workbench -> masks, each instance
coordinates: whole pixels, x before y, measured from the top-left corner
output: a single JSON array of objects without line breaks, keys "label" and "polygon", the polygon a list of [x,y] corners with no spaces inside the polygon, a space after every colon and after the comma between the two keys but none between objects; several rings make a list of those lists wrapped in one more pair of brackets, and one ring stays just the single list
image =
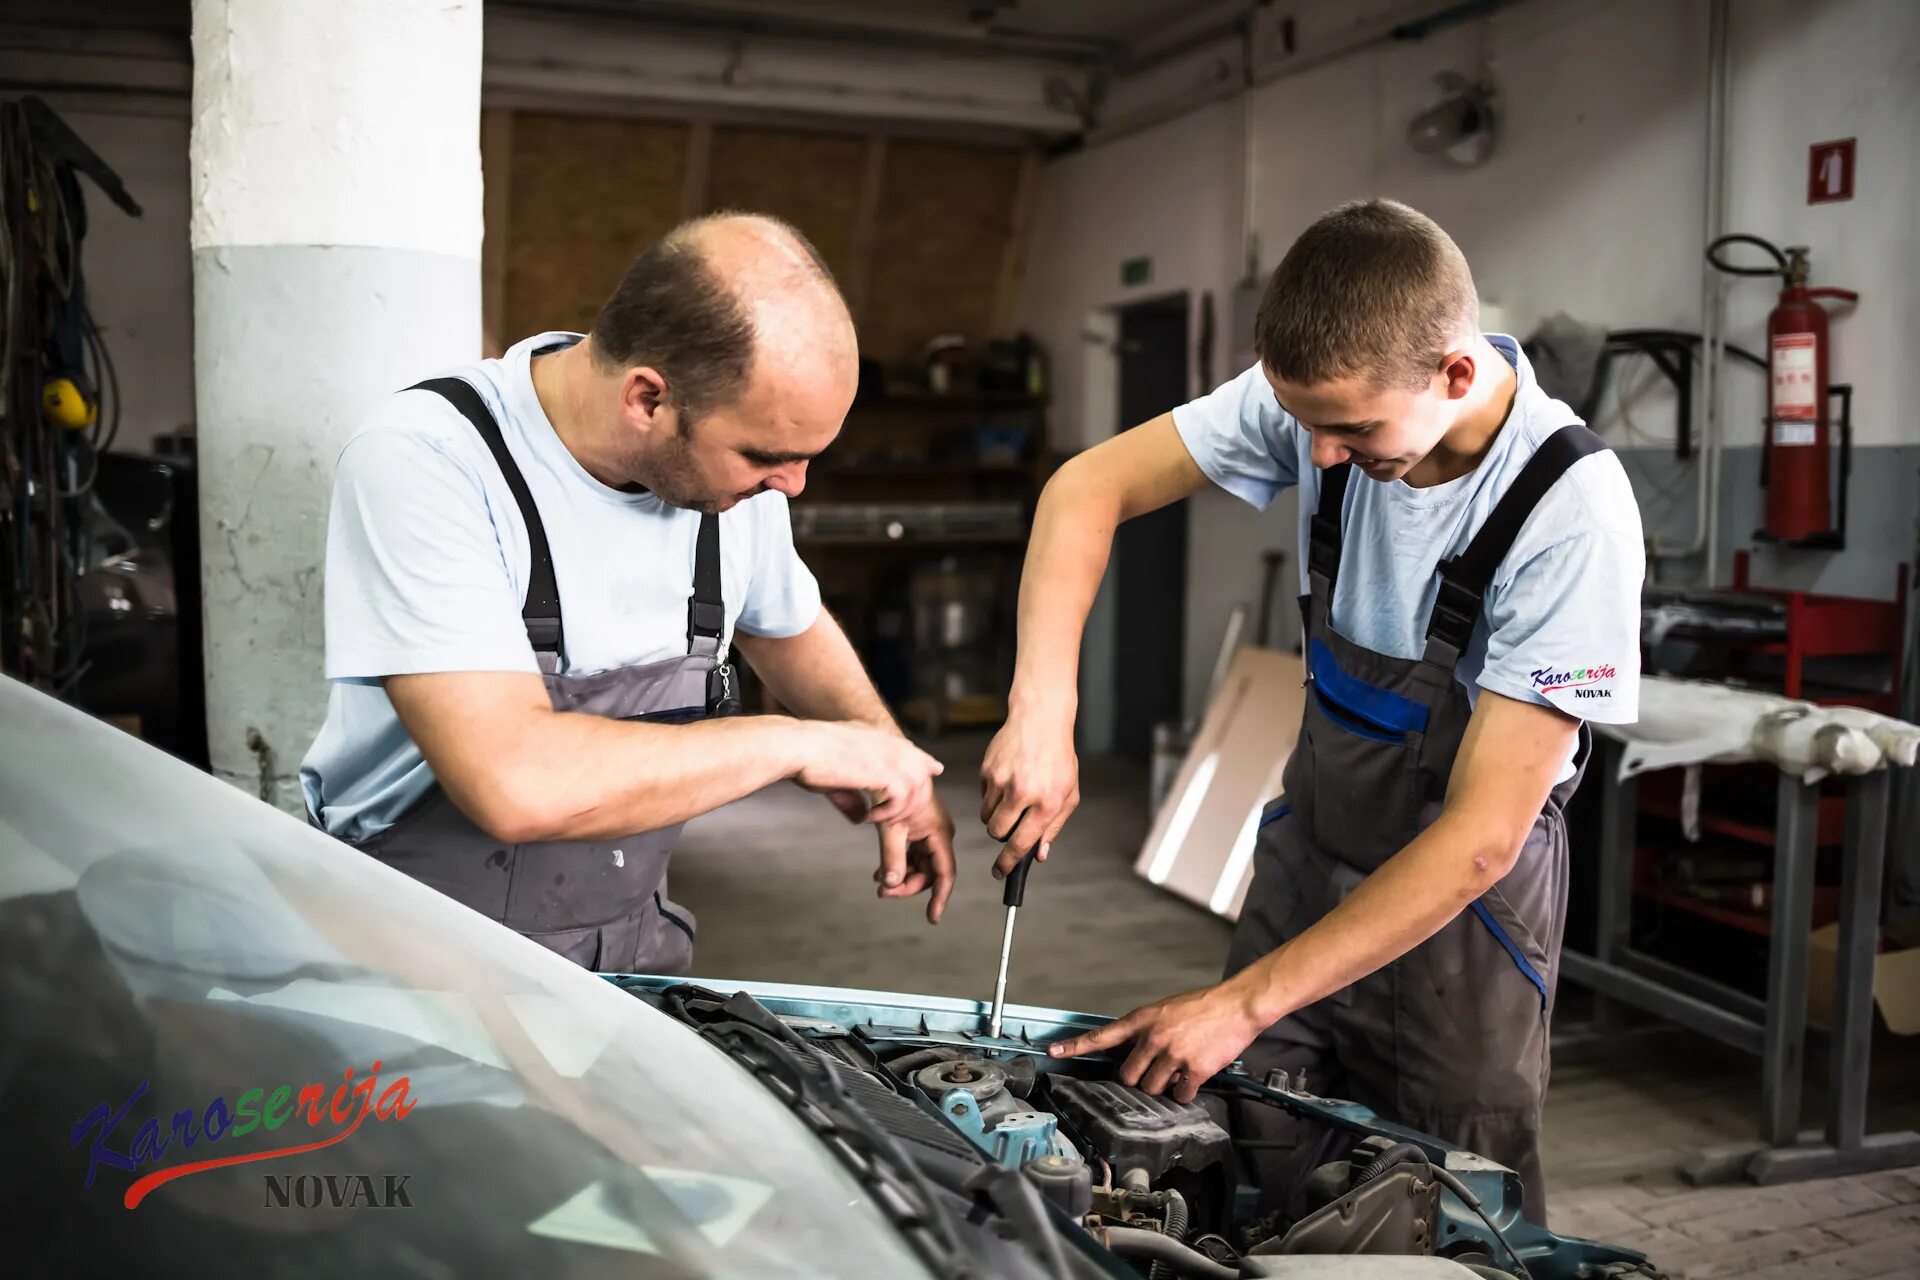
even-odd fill
[{"label": "workbench", "polygon": [[[1874,1014],[1873,980],[1886,849],[1891,768],[1912,767],[1920,729],[1857,711],[1835,713],[1764,694],[1701,689],[1687,682],[1645,677],[1641,694],[1642,726],[1598,726],[1596,761],[1603,801],[1595,953],[1564,951],[1560,973],[1596,993],[1598,1030],[1607,1035],[1622,1031],[1621,1006],[1632,1007],[1761,1057],[1762,1082],[1757,1141],[1691,1153],[1679,1173],[1692,1183],[1745,1179],[1770,1184],[1920,1164],[1920,1132],[1866,1132],[1867,1085]],[[1765,999],[1758,999],[1633,948],[1628,934],[1634,885],[1638,774],[1649,769],[1765,759],[1779,767]],[[1837,999],[1829,1043],[1832,1077],[1823,1129],[1804,1133],[1799,1127],[1808,1028],[1807,992],[1820,780],[1835,771],[1844,777],[1846,815],[1838,912]],[[1849,747],[1807,734],[1782,751],[1781,717],[1803,725],[1837,714],[1862,727]],[[1647,722],[1661,715],[1671,727],[1694,717],[1714,724],[1688,741]],[[1757,730],[1743,734],[1742,715]]]}]

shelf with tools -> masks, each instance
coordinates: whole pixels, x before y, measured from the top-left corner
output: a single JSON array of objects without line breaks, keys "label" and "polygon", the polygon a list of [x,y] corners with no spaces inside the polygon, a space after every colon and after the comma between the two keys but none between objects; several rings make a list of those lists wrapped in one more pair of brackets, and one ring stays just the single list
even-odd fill
[{"label": "shelf with tools", "polygon": [[847,631],[889,705],[915,728],[936,733],[951,727],[992,726],[1005,718],[1005,690],[1011,679],[1017,582],[1035,504],[1054,463],[1046,448],[1047,397],[1015,391],[868,389],[857,398],[838,441],[809,470],[807,489],[792,505],[795,544],[821,582],[823,598]]}]

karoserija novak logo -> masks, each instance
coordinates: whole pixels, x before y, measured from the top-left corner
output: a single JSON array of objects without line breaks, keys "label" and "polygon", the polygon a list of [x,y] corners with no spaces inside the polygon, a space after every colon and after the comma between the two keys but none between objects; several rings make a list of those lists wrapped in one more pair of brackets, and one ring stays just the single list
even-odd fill
[{"label": "karoserija novak logo", "polygon": [[1609,663],[1590,667],[1561,669],[1546,667],[1533,670],[1530,674],[1534,689],[1545,695],[1568,695],[1574,698],[1611,698],[1611,687],[1617,675],[1616,668]]},{"label": "karoserija novak logo", "polygon": [[167,1128],[158,1116],[139,1125],[129,1140],[117,1134],[129,1113],[149,1091],[150,1081],[143,1079],[118,1107],[104,1101],[82,1116],[71,1129],[70,1147],[79,1147],[91,1134],[92,1140],[84,1186],[91,1188],[101,1166],[137,1174],[143,1166],[161,1166],[164,1154],[180,1155],[214,1143],[240,1139],[258,1130],[271,1133],[294,1121],[287,1144],[263,1150],[170,1163],[139,1175],[126,1189],[122,1203],[131,1211],[156,1188],[174,1179],[222,1167],[300,1155],[332,1146],[352,1135],[369,1115],[381,1122],[404,1120],[414,1108],[407,1076],[398,1077],[381,1089],[377,1077],[382,1064],[376,1060],[361,1079],[348,1067],[340,1083],[319,1083],[248,1089],[231,1101],[219,1095],[200,1108],[173,1111]]}]

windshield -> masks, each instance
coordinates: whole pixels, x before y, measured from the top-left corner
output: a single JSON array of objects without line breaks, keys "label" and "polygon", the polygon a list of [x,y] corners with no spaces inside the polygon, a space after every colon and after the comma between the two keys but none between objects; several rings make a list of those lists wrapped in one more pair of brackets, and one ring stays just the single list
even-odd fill
[{"label": "windshield", "polygon": [[0,1164],[0,1204],[33,1231],[10,1235],[8,1269],[16,1274],[206,1274],[207,1268],[263,1276],[474,1275],[673,1277],[906,1276],[925,1273],[850,1175],[767,1089],[694,1034],[634,997],[258,801],[11,681],[0,680],[0,1102],[9,1132]]}]

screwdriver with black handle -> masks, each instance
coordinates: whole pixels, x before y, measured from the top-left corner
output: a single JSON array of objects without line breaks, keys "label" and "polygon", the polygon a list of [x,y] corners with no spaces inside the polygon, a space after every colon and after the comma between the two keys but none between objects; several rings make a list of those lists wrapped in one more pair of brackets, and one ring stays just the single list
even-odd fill
[{"label": "screwdriver with black handle", "polygon": [[998,1039],[1001,1033],[1005,1001],[1005,991],[1017,913],[1023,902],[1027,878],[1035,861],[1035,852],[1029,851],[1005,878],[1003,892],[1003,903],[1006,909],[1004,929],[990,1019],[989,1036]]}]

